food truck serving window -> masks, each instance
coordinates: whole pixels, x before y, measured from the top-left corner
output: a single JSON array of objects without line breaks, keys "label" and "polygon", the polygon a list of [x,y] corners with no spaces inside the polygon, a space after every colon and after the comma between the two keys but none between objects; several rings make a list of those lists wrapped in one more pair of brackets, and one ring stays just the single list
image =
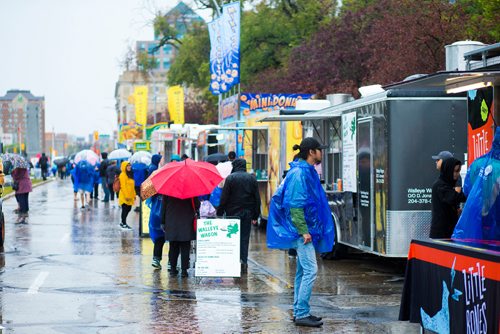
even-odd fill
[{"label": "food truck serving window", "polygon": [[253,131],[252,149],[253,153],[252,159],[253,163],[252,167],[255,172],[259,171],[258,170],[267,172],[268,150],[268,131],[264,129],[260,129]]}]

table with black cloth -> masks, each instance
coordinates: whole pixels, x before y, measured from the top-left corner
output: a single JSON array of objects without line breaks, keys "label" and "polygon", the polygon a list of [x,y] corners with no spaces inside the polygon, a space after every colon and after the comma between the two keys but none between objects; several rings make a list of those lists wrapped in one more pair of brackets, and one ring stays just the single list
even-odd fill
[{"label": "table with black cloth", "polygon": [[430,240],[412,240],[410,246],[400,309],[399,320],[419,323],[426,331],[438,333],[465,333],[484,334],[489,333],[500,334],[500,242],[465,241],[449,240]]}]

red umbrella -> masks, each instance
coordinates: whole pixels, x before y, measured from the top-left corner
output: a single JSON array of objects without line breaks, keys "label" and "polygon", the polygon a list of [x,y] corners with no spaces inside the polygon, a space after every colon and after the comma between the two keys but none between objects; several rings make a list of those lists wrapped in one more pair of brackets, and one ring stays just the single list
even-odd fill
[{"label": "red umbrella", "polygon": [[182,199],[190,198],[203,195],[210,194],[220,182],[223,179],[214,165],[204,162],[197,162],[189,159],[179,162],[172,162],[168,163],[157,171],[151,178],[151,182],[158,193]]}]

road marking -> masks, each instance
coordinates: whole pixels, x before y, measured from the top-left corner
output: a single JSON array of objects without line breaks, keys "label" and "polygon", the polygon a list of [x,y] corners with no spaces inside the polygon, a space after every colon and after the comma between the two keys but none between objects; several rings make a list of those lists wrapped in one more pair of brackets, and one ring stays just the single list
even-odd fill
[{"label": "road marking", "polygon": [[60,242],[61,244],[64,243],[69,240],[70,236],[70,233],[66,233],[61,239]]},{"label": "road marking", "polygon": [[39,289],[49,274],[49,272],[47,272],[43,271],[45,272],[40,272],[39,274],[28,290],[27,293],[30,294],[37,294]]}]

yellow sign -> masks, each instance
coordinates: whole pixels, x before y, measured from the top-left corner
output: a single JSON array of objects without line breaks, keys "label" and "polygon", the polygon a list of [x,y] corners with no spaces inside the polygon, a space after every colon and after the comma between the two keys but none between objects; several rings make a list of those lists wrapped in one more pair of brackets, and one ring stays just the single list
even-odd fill
[{"label": "yellow sign", "polygon": [[167,89],[168,102],[168,106],[170,118],[170,121],[174,122],[174,124],[184,124],[184,92],[182,86],[172,86]]},{"label": "yellow sign", "polygon": [[148,86],[135,86],[134,89],[135,114],[136,118],[136,122],[142,125],[146,125],[147,120],[148,102]]},{"label": "yellow sign", "polygon": [[94,141],[98,141],[99,139],[99,135],[98,131],[94,131],[93,135]]}]

